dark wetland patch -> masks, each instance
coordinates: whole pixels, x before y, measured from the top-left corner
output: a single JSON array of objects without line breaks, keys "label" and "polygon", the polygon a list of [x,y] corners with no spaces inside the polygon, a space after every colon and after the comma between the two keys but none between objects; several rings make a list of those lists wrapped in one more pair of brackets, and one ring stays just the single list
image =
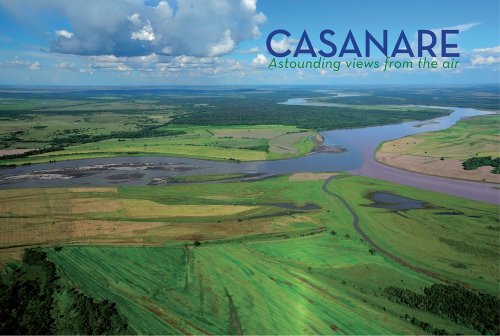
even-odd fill
[{"label": "dark wetland patch", "polygon": [[450,263],[449,266],[454,268],[461,269],[467,269],[467,266],[465,264],[458,262],[454,263]]},{"label": "dark wetland patch", "polygon": [[374,202],[374,203],[369,206],[373,207],[393,210],[396,211],[404,211],[416,209],[420,209],[429,208],[428,203],[424,202],[425,201],[416,200],[395,194],[388,192],[377,192],[368,193],[367,198]]},{"label": "dark wetland patch", "polygon": [[[454,249],[460,253],[465,253],[475,255],[479,257],[494,258],[498,258],[499,254],[495,249],[484,248],[484,247],[472,245],[464,241],[459,241],[447,238],[441,237],[438,239],[443,243]],[[493,246],[497,249],[499,247]]]},{"label": "dark wetland patch", "polygon": [[[451,215],[449,216],[458,215],[464,215],[464,213],[460,211],[454,210],[450,210],[452,211],[445,211],[433,213],[436,215]],[[469,217],[471,217],[470,215]]]}]

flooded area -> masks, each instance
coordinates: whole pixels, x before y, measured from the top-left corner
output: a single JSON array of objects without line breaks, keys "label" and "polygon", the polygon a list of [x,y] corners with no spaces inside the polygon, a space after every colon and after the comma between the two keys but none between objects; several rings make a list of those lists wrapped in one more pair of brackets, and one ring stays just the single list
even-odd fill
[{"label": "flooded area", "polygon": [[366,197],[374,203],[369,206],[373,207],[378,208],[388,209],[396,211],[405,211],[415,209],[422,209],[426,207],[428,203],[421,201],[412,199],[402,196],[387,192],[374,192]]}]

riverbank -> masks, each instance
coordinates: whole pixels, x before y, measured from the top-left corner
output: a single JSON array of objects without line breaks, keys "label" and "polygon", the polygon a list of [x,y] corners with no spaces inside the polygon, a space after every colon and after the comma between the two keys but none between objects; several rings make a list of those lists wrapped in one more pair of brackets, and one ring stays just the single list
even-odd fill
[{"label": "riverbank", "polygon": [[474,170],[465,170],[462,165],[463,161],[471,157],[491,156],[496,157],[500,156],[499,143],[500,145],[500,136],[497,131],[500,124],[500,114],[495,114],[484,116],[478,116],[471,118],[464,118],[450,128],[435,132],[412,135],[385,142],[380,145],[375,155],[375,159],[382,164],[414,172],[457,179],[485,182],[500,183],[500,175],[492,173],[492,167],[481,167]]},{"label": "riverbank", "polygon": [[455,159],[444,159],[411,155],[377,152],[375,157],[377,161],[383,164],[400,169],[412,172],[420,173],[429,175],[449,178],[482,182],[500,183],[500,175],[491,173],[492,167],[481,167],[474,170],[464,170],[462,164],[463,161]]}]

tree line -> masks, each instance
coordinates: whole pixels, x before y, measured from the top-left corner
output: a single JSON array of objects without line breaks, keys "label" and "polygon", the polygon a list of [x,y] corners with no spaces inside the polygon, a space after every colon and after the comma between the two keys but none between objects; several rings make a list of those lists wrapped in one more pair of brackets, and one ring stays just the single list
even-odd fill
[{"label": "tree line", "polygon": [[27,334],[31,335],[68,334],[93,335],[98,334],[123,334],[130,333],[126,320],[118,311],[114,303],[105,300],[99,302],[69,286],[64,282],[60,281],[55,264],[47,259],[47,254],[39,249],[26,249],[23,256],[22,263],[11,263],[5,266],[0,275],[0,334]]},{"label": "tree line", "polygon": [[437,284],[433,284],[432,286],[424,288],[423,294],[416,293],[408,289],[396,287],[389,287],[384,290],[386,294],[391,301],[424,311],[430,312],[453,321],[458,324],[476,330],[482,334],[492,334],[496,335],[500,334],[500,300],[492,295],[485,293],[468,289],[459,285]]}]

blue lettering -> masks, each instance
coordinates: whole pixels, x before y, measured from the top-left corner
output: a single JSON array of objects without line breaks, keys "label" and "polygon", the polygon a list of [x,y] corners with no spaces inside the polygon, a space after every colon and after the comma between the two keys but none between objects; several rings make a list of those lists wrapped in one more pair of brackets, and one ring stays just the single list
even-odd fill
[{"label": "blue lettering", "polygon": [[[292,57],[296,57],[300,54],[309,54],[313,57],[317,57],[311,42],[307,34],[306,30],[305,29],[299,41],[296,49]],[[304,44],[304,41],[307,45],[307,49],[302,49],[302,45]]]},{"label": "blue lettering", "polygon": [[442,57],[460,57],[459,53],[453,52],[448,52],[447,48],[456,48],[459,46],[456,44],[448,44],[447,41],[447,35],[450,34],[459,34],[459,30],[442,30],[441,33],[441,49]]},{"label": "blue lettering", "polygon": [[372,42],[386,57],[387,55],[388,50],[387,41],[387,36],[388,34],[387,30],[383,30],[383,44],[381,44],[367,31],[369,30],[365,30],[365,35],[366,53],[366,57],[370,57],[370,42]]},{"label": "blue lettering", "polygon": [[[436,36],[433,31],[427,30],[418,30],[418,57],[422,57],[423,51],[426,50],[429,54],[430,56],[435,57],[436,57],[436,55],[433,50],[436,44],[437,40]],[[425,45],[423,44],[423,40],[424,34],[430,36],[431,40],[430,44],[429,45]]]},{"label": "blue lettering", "polygon": [[[413,52],[406,36],[403,30],[402,30],[397,41],[394,49],[391,55],[391,57],[395,57],[397,54],[401,53],[405,53],[409,54],[410,57],[414,57],[414,53]],[[402,42],[404,43],[405,47],[405,49],[400,49],[400,46]]]},{"label": "blue lettering", "polygon": [[324,57],[332,57],[336,55],[337,49],[336,45],[331,41],[326,38],[325,35],[328,34],[332,36],[335,35],[335,32],[329,29],[328,29],[321,31],[320,38],[321,42],[328,46],[330,46],[331,50],[331,52],[327,53],[322,50],[319,51],[319,54]]},{"label": "blue lettering", "polygon": [[286,37],[290,37],[292,35],[287,30],[281,29],[277,29],[270,33],[267,38],[266,42],[266,46],[269,53],[275,57],[284,57],[288,56],[291,52],[290,50],[287,50],[281,53],[277,52],[272,49],[272,40],[275,35],[282,34],[286,36]]},{"label": "blue lettering", "polygon": [[[344,54],[349,53],[355,53],[358,57],[362,57],[362,55],[351,30],[349,30],[349,32],[346,38],[339,54],[339,57],[343,57]],[[349,42],[351,42],[353,46],[353,49],[347,49]]]}]

